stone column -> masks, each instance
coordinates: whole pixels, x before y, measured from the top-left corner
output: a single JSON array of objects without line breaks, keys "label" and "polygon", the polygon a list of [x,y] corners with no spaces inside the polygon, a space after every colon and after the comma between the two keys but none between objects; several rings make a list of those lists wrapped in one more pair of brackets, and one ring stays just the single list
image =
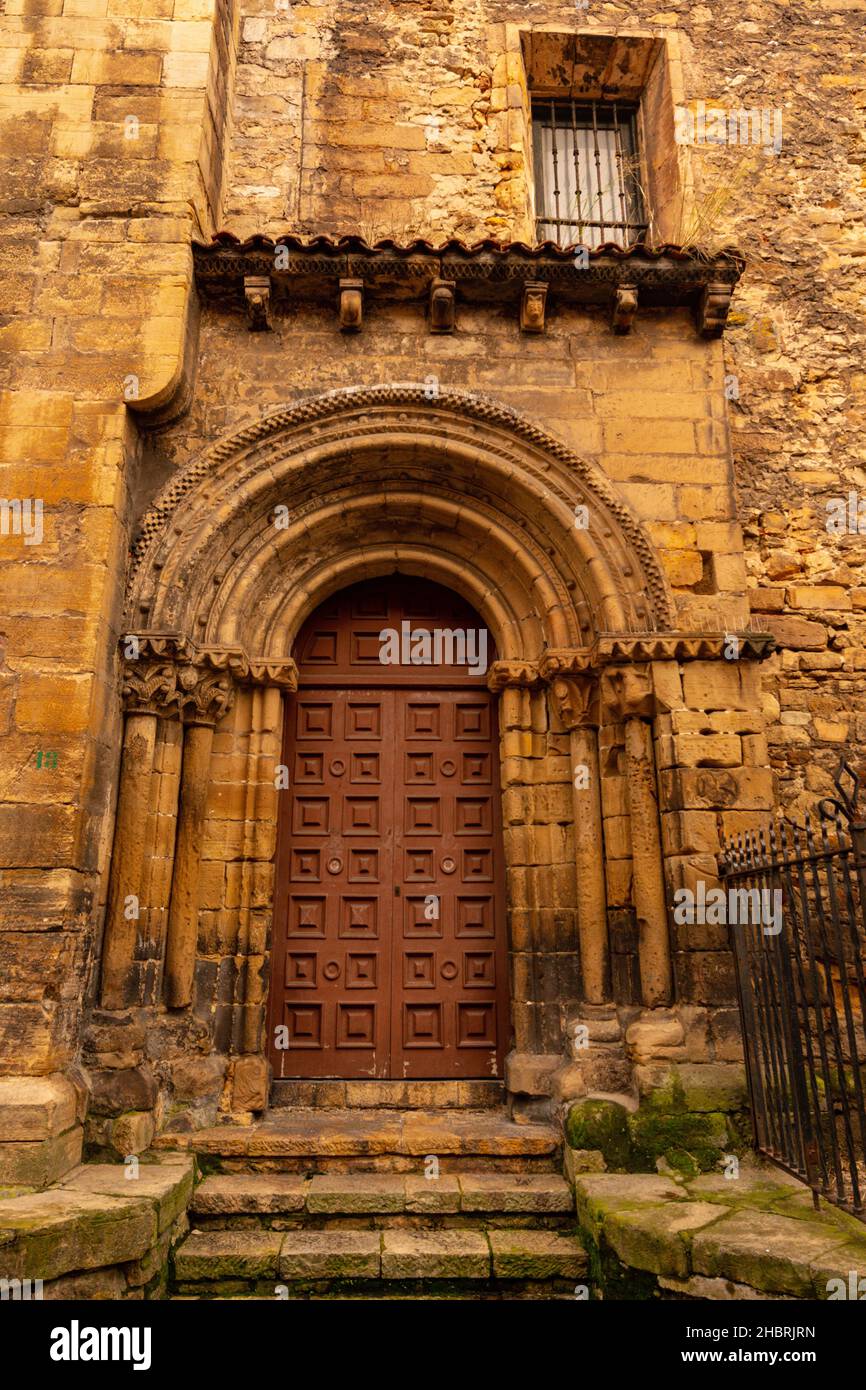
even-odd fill
[{"label": "stone column", "polygon": [[611,721],[624,724],[627,781],[633,864],[634,902],[638,927],[642,1003],[647,1007],[667,1006],[672,1000],[671,955],[663,869],[656,773],[651,724],[655,703],[651,674],[645,666],[607,668],[602,679],[602,696]]},{"label": "stone column", "polygon": [[176,670],[174,662],[141,660],[125,666],[122,692],[126,714],[117,809],[102,954],[101,1006],[116,1010],[134,1001],[135,985],[132,968],[136,952],[138,928],[138,904],[141,897],[144,868],[145,825],[151,806],[159,717],[178,717]]},{"label": "stone column", "polygon": [[578,929],[583,997],[586,1002],[596,1004],[607,1002],[610,994],[610,974],[604,867],[604,855],[597,731],[598,719],[597,683],[592,676],[558,675],[552,679],[551,690],[562,723],[570,733],[571,774],[574,791],[574,833]]},{"label": "stone column", "polygon": [[185,721],[177,836],[166,944],[165,975],[165,1001],[169,1008],[187,1007],[191,1003],[197,943],[199,898],[199,869],[206,814],[214,726],[230,709],[234,696],[234,686],[226,674],[197,666],[181,669],[179,680],[184,692]]}]

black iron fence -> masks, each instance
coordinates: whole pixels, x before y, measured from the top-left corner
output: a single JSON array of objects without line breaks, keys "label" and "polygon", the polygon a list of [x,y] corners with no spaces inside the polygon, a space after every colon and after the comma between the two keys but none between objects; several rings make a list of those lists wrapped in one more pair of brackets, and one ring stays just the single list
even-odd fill
[{"label": "black iron fence", "polygon": [[858,817],[859,779],[844,761],[836,778],[838,797],[821,801],[817,816],[800,827],[781,821],[725,842],[722,870],[722,892],[734,949],[756,1148],[810,1185],[817,1203],[819,1194],[866,1220],[866,1034],[866,823]]}]

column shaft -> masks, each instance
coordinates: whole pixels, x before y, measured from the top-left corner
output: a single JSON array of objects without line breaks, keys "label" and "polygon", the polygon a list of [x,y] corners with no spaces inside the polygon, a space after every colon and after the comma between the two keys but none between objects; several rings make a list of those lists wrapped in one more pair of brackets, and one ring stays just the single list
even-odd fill
[{"label": "column shaft", "polygon": [[213,726],[209,724],[190,724],[185,728],[177,838],[167,936],[165,971],[165,994],[167,1006],[176,1008],[188,1006],[192,998],[198,925],[199,887],[199,869],[205,822],[211,753],[213,740]]},{"label": "column shaft", "polygon": [[662,863],[662,853],[651,725],[640,717],[630,717],[625,720],[625,741],[633,864],[634,899],[639,932],[639,954],[642,1001],[646,1007],[665,1005],[671,1002],[672,985],[669,935]]},{"label": "column shaft", "polygon": [[126,715],[120,779],[103,947],[101,1003],[105,1009],[121,1008],[131,1001],[128,996],[130,969],[134,958],[138,931],[138,911],[128,900],[141,894],[146,819],[149,812],[157,735],[158,718],[154,713],[138,712]]}]

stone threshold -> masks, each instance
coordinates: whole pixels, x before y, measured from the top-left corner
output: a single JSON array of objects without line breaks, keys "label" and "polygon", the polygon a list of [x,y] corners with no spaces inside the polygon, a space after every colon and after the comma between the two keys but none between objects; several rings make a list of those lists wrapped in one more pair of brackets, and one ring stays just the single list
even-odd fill
[{"label": "stone threshold", "polygon": [[270,1108],[387,1109],[472,1109],[502,1106],[505,1098],[504,1084],[500,1081],[479,1080],[467,1081],[441,1080],[412,1081],[392,1080],[350,1081],[334,1079],[312,1080],[278,1080],[272,1082],[270,1096]]},{"label": "stone threshold", "polygon": [[153,1143],[156,1150],[172,1150],[226,1158],[279,1158],[294,1159],[382,1157],[411,1158],[473,1156],[556,1159],[562,1138],[553,1125],[516,1123],[503,1112],[467,1111],[318,1110],[311,1107],[271,1111],[262,1120],[246,1126],[229,1124],[182,1134],[164,1133]]}]

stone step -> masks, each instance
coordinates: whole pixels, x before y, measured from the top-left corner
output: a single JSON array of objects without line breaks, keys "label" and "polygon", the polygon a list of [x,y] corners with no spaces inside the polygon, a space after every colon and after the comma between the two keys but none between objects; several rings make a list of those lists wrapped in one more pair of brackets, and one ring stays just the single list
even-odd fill
[{"label": "stone step", "polygon": [[488,1289],[512,1286],[517,1294],[537,1287],[538,1298],[565,1293],[587,1273],[586,1254],[576,1237],[546,1230],[468,1230],[300,1231],[193,1231],[174,1253],[174,1294],[233,1298],[244,1294],[278,1297],[339,1296],[341,1292],[365,1290],[363,1296],[380,1297],[460,1289],[474,1286]]},{"label": "stone step", "polygon": [[335,1224],[340,1218],[369,1218],[370,1226],[392,1223],[453,1225],[526,1223],[530,1217],[554,1225],[573,1217],[574,1201],[571,1189],[562,1177],[552,1173],[524,1174],[461,1172],[428,1178],[421,1174],[372,1173],[322,1174],[309,1177],[298,1174],[219,1174],[208,1177],[196,1190],[190,1210],[195,1224],[216,1227],[267,1225],[277,1229]]},{"label": "stone step", "polygon": [[469,1167],[476,1171],[561,1171],[561,1137],[551,1124],[517,1123],[498,1110],[371,1111],[288,1108],[270,1112],[262,1121],[249,1126],[228,1125],[181,1134],[163,1134],[155,1141],[154,1148],[196,1153],[208,1171],[247,1172],[323,1173],[328,1171],[422,1173],[429,1170],[434,1159],[440,1171],[449,1172]]},{"label": "stone step", "polygon": [[498,1108],[504,1104],[504,1083],[496,1080],[455,1081],[446,1080],[426,1081],[360,1081],[322,1080],[315,1081],[277,1080],[272,1085],[270,1107],[343,1109],[347,1108],[417,1110]]}]

